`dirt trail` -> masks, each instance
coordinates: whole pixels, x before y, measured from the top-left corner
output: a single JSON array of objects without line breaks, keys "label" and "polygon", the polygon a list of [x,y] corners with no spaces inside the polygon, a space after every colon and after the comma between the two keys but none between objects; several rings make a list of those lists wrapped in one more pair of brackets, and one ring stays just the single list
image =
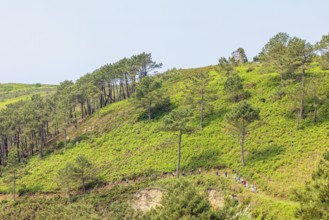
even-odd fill
[{"label": "dirt trail", "polygon": [[[39,199],[43,198],[48,199],[59,197],[67,198],[67,194],[60,192],[54,192],[52,193],[38,193],[30,195],[16,196],[17,199],[25,198],[27,197],[35,199]],[[127,184],[125,181],[120,181],[113,183],[109,183],[105,185],[99,187],[98,190],[109,190],[116,186],[118,186],[123,185],[121,186],[129,185],[138,184],[144,181],[143,177],[140,177],[135,179],[135,181],[130,180]],[[0,201],[3,200],[13,199],[13,196],[9,194],[0,194]],[[215,175],[215,170],[212,169],[207,171],[202,171],[202,173],[200,174],[192,174],[195,175],[205,175],[203,174],[210,175]],[[177,178],[171,175],[164,175],[162,176],[158,175],[156,176],[157,178],[155,179],[162,179]],[[82,194],[82,192],[72,192],[72,195],[77,195]],[[224,176],[224,174],[223,174],[219,176]],[[183,176],[180,178],[184,178]]]},{"label": "dirt trail", "polygon": [[[146,190],[141,190],[135,193],[134,197],[131,202],[133,208],[138,209],[138,208],[143,211],[147,211],[156,206],[160,204],[163,192],[159,189],[144,189]],[[224,205],[224,199],[220,192],[214,189],[208,189],[208,198],[211,205],[213,209],[220,208]],[[37,199],[50,199],[59,197],[63,198],[67,198],[67,194],[60,192],[56,192],[52,193],[40,193],[29,195],[17,196],[17,200],[26,198]],[[231,170],[226,169],[218,171],[220,176],[225,178],[224,171],[228,171],[228,179],[231,185],[239,188],[252,194],[250,195],[261,196],[267,196],[265,192],[257,192],[256,194],[251,192],[250,189],[244,187],[233,179],[233,174]],[[102,191],[110,190],[116,186],[126,186],[135,184],[139,184],[144,181],[144,177],[140,177],[135,179],[135,181],[129,179],[129,182],[121,181],[114,183],[110,183],[102,186],[96,189]],[[204,171],[200,174],[196,173],[192,175],[216,175],[214,168],[209,170]],[[13,195],[9,194],[0,194],[0,201],[5,200],[13,200]],[[176,178],[171,175],[157,175],[157,179]],[[84,193],[77,191],[72,193],[72,195],[81,195]],[[287,200],[279,199],[283,202],[290,202]],[[185,178],[184,176],[180,178]]]}]

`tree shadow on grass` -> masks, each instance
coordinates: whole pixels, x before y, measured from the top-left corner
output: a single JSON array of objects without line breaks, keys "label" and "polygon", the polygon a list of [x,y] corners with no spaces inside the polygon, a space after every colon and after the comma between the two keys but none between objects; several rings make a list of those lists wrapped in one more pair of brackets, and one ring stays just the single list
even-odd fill
[{"label": "tree shadow on grass", "polygon": [[205,168],[207,169],[216,167],[221,168],[227,167],[225,166],[227,165],[222,162],[220,162],[220,155],[218,150],[208,150],[204,149],[201,153],[194,156],[189,159],[187,164],[188,168],[192,168],[196,170],[196,169],[200,167]]},{"label": "tree shadow on grass", "polygon": [[221,119],[222,121],[225,117],[226,113],[230,111],[230,109],[222,108],[217,111],[212,111],[209,113],[205,115],[203,122],[203,127],[205,127],[209,125],[210,123]]},{"label": "tree shadow on grass", "polygon": [[[158,120],[167,114],[175,108],[176,108],[170,101],[169,97],[167,97],[163,102],[152,108],[152,120]],[[148,116],[146,111],[144,111],[140,116],[139,114],[138,121],[149,121]]]},{"label": "tree shadow on grass", "polygon": [[246,158],[248,162],[251,162],[264,161],[268,160],[283,153],[284,153],[285,149],[283,146],[273,145],[271,145],[264,149],[254,150],[251,151],[247,158]]}]

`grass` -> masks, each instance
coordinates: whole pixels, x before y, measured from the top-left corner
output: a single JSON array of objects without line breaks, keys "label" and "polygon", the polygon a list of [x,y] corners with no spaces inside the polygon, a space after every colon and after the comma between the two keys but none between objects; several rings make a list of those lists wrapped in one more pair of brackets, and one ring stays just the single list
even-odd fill
[{"label": "grass", "polygon": [[41,96],[45,96],[51,94],[55,91],[56,87],[57,86],[50,85],[46,85],[36,84],[32,85],[24,84],[18,84],[11,83],[7,84],[0,84],[0,109],[5,108],[7,105],[15,103],[21,101],[28,100],[33,95],[40,94]]},{"label": "grass", "polygon": [[[300,129],[296,131],[296,124],[295,115],[289,111],[291,101],[288,95],[278,98],[277,93],[280,86],[279,76],[275,73],[263,74],[259,65],[249,64],[237,68],[244,82],[245,87],[253,96],[248,100],[252,105],[260,109],[261,120],[249,126],[246,141],[245,167],[241,166],[239,141],[237,137],[228,130],[224,119],[225,113],[229,111],[232,105],[224,96],[222,91],[225,78],[224,74],[218,73],[215,67],[187,70],[174,70],[158,77],[164,80],[163,85],[171,99],[172,106],[179,106],[184,92],[184,86],[189,83],[187,75],[202,71],[209,71],[214,78],[210,85],[218,87],[218,99],[213,102],[214,112],[205,118],[205,128],[188,135],[183,135],[181,164],[182,168],[187,170],[200,167],[208,169],[218,166],[225,167],[243,176],[251,183],[255,184],[262,193],[252,196],[251,203],[254,207],[251,213],[257,219],[266,218],[293,219],[293,213],[296,206],[292,199],[292,191],[301,188],[305,181],[309,180],[313,171],[325,150],[328,149],[328,134],[329,122],[326,115],[326,102],[319,110],[320,121],[313,125],[311,115],[304,119]],[[37,156],[31,158],[21,170],[18,185],[24,185],[28,188],[38,188],[42,192],[52,192],[61,190],[56,182],[56,172],[68,162],[74,160],[78,154],[83,154],[90,159],[98,171],[98,176],[105,181],[110,182],[126,177],[141,176],[148,173],[174,172],[176,164],[177,133],[165,132],[160,129],[163,122],[163,113],[155,115],[155,119],[149,121],[139,119],[144,110],[133,108],[131,101],[122,101],[109,106],[102,109],[92,117],[83,122],[76,128],[69,128],[69,134],[71,141],[65,153],[61,147],[48,155],[42,160]],[[321,71],[316,64],[308,73],[308,77],[318,77],[328,83],[329,71]],[[84,133],[88,138],[77,143],[73,140]],[[298,82],[293,82],[284,89],[289,92],[294,87],[298,86]],[[0,191],[7,192],[7,188],[0,177]],[[324,83],[320,89],[327,91],[327,85]],[[196,118],[194,127],[198,128],[198,119]],[[250,196],[247,191],[244,196]]]}]

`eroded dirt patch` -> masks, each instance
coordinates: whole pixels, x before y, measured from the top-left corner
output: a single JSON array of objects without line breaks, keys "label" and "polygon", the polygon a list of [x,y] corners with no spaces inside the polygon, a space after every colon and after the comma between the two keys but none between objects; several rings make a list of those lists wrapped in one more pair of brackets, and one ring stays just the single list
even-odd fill
[{"label": "eroded dirt patch", "polygon": [[213,209],[219,209],[223,207],[224,207],[224,198],[221,193],[214,189],[207,189],[208,195],[208,199]]},{"label": "eroded dirt patch", "polygon": [[144,189],[146,190],[141,190],[137,192],[133,195],[133,200],[132,198],[131,204],[133,209],[138,210],[138,209],[144,212],[146,212],[157,206],[161,206],[161,201],[163,194],[162,190],[158,189]]},{"label": "eroded dirt patch", "polygon": [[0,201],[3,200],[9,200],[13,199],[13,195],[9,194],[0,194]]}]

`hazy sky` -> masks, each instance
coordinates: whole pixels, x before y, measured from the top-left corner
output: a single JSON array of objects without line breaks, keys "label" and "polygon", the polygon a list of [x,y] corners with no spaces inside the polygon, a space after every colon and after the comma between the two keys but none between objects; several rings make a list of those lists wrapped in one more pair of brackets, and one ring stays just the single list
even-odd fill
[{"label": "hazy sky", "polygon": [[239,47],[243,47],[250,59],[257,54],[268,40],[278,32],[286,32],[291,35],[300,37],[314,43],[329,32],[329,0],[189,0],[35,0],[0,0],[0,82],[47,83],[58,83],[66,79],[75,80],[86,73],[91,72],[103,65],[144,51],[152,54],[153,59],[164,64],[163,71],[173,67],[198,67],[217,63],[219,57],[226,56]]}]

